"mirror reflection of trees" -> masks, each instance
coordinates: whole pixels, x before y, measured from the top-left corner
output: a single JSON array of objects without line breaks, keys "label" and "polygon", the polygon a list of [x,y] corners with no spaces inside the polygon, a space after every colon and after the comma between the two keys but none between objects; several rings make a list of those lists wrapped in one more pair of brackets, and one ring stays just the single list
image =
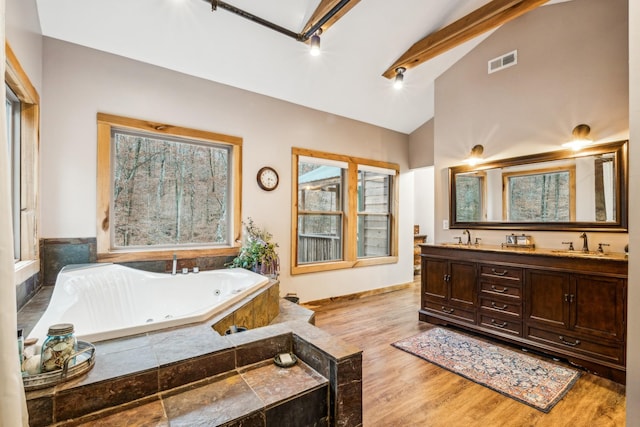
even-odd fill
[{"label": "mirror reflection of trees", "polygon": [[223,244],[227,239],[230,153],[226,147],[178,139],[160,139],[155,136],[125,132],[118,130],[113,133],[113,201],[114,241],[116,247],[139,247],[191,244]]}]

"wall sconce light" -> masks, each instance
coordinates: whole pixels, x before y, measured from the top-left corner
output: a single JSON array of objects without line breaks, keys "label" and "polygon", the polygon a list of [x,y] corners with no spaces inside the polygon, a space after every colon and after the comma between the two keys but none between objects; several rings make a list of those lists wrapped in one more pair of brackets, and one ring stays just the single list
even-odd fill
[{"label": "wall sconce light", "polygon": [[404,73],[407,69],[404,67],[399,67],[395,69],[396,74],[393,85],[395,89],[400,89],[403,87],[404,81]]},{"label": "wall sconce light", "polygon": [[321,41],[320,36],[322,32],[322,29],[318,29],[310,39],[310,54],[313,56],[319,56],[321,52],[320,49],[320,45]]},{"label": "wall sconce light", "polygon": [[584,124],[580,124],[575,126],[572,132],[573,137],[572,141],[563,144],[563,146],[573,149],[574,151],[578,151],[588,145],[592,144],[593,142],[592,138],[589,137],[590,131],[590,126]]},{"label": "wall sconce light", "polygon": [[466,163],[472,166],[476,165],[477,164],[481,161],[484,148],[483,146],[478,144],[473,147],[470,152],[469,155],[466,160]]}]

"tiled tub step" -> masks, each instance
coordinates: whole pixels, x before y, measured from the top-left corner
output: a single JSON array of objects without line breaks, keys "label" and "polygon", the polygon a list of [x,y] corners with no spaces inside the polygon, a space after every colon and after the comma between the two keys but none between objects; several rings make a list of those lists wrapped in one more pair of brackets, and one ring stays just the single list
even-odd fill
[{"label": "tiled tub step", "polygon": [[127,420],[127,425],[184,426],[328,426],[328,381],[301,361],[291,368],[281,368],[276,366],[269,360],[230,374],[225,374],[161,394],[154,399],[139,406],[121,410],[111,410],[83,417],[79,425],[78,420],[67,422],[59,425],[98,426],[115,426],[122,425],[123,420]]}]

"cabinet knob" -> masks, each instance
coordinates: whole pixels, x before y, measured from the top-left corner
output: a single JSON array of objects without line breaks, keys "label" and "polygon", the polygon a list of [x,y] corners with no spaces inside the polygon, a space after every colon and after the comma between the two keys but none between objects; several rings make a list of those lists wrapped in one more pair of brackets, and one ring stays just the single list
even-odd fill
[{"label": "cabinet knob", "polygon": [[498,289],[495,285],[491,285],[491,289],[496,292],[503,293],[507,292],[508,290],[509,289],[505,287],[501,289]]},{"label": "cabinet knob", "polygon": [[448,309],[444,306],[442,306],[442,310],[444,313],[451,314],[454,312],[454,309]]},{"label": "cabinet knob", "polygon": [[499,273],[496,269],[492,268],[491,270],[494,275],[501,276],[505,276],[508,272],[508,270],[504,270],[500,272]]},{"label": "cabinet knob", "polygon": [[506,322],[499,323],[494,320],[496,319],[491,319],[491,325],[499,328],[503,328],[507,326],[509,324]]}]

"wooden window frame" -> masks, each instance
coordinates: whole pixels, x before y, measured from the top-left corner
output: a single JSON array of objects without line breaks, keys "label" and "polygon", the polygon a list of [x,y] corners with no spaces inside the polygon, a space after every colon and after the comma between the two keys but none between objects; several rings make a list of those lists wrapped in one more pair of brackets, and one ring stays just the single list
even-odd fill
[{"label": "wooden window frame", "polygon": [[20,250],[19,261],[15,263],[15,284],[19,285],[40,271],[39,246],[39,189],[38,185],[39,157],[39,130],[40,100],[39,95],[9,44],[5,42],[6,61],[5,82],[17,96],[21,104],[21,127],[20,131],[21,141],[21,168],[20,201],[21,205],[20,238]]},{"label": "wooden window frame", "polygon": [[545,168],[508,172],[502,174],[503,186],[503,193],[502,197],[503,203],[503,221],[510,221],[508,218],[509,213],[510,193],[509,180],[514,177],[559,173],[565,172],[569,174],[569,215],[570,217],[568,221],[575,221],[576,215],[576,169],[575,165],[566,165],[568,166],[559,167]]},{"label": "wooden window frame", "polygon": [[[121,262],[169,259],[174,253],[183,258],[191,258],[207,256],[233,256],[237,254],[242,231],[241,197],[242,179],[242,138],[238,137],[166,124],[118,116],[102,113],[97,113],[97,207],[96,211],[97,255],[98,261]],[[109,214],[112,194],[111,169],[112,128],[125,129],[162,136],[179,137],[227,145],[232,155],[231,185],[232,191],[232,217],[233,242],[230,246],[197,248],[189,247],[165,247],[156,249],[124,248],[112,248]]]},{"label": "wooden window frame", "polygon": [[[291,271],[292,275],[386,264],[397,263],[398,259],[398,225],[399,189],[399,165],[392,163],[301,148],[292,147],[292,178],[291,243]],[[347,174],[344,191],[346,199],[344,209],[345,213],[343,221],[343,260],[322,262],[299,265],[297,260],[298,252],[298,165],[300,156],[343,162],[348,164]],[[364,165],[393,170],[395,171],[392,187],[390,230],[391,236],[389,240],[390,248],[390,256],[357,258],[357,218],[358,212],[357,205],[358,165]]]}]

